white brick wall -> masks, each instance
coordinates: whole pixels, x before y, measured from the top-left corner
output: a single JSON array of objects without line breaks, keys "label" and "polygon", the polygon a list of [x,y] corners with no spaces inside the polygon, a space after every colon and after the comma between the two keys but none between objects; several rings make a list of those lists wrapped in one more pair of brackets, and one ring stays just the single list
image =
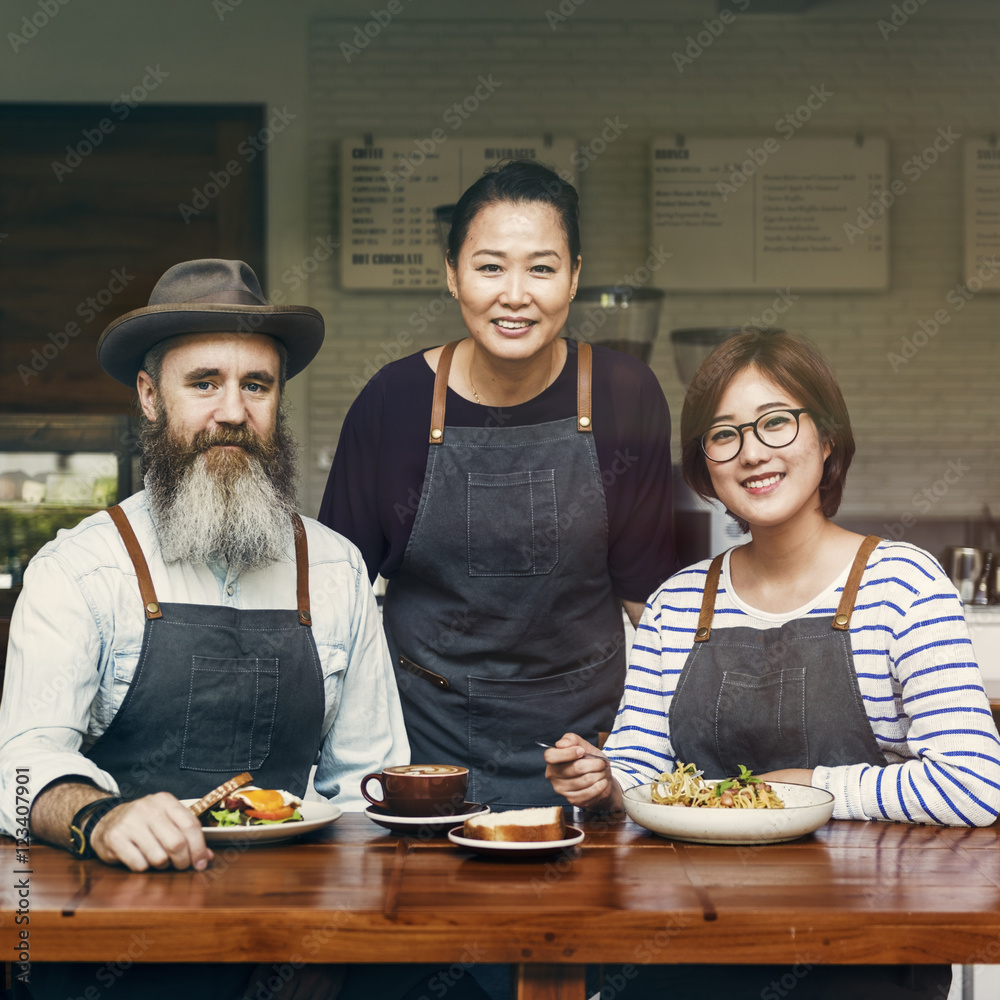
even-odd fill
[{"label": "white brick wall", "polygon": [[[587,142],[599,134],[607,115],[629,127],[581,176],[585,285],[614,283],[646,259],[649,242],[649,141],[676,133],[773,136],[777,120],[803,102],[812,85],[834,92],[799,135],[885,134],[890,143],[890,178],[901,178],[908,188],[893,210],[890,239],[891,287],[887,293],[804,293],[782,319],[816,340],[836,365],[851,410],[859,446],[842,513],[883,518],[976,516],[998,489],[1000,275],[997,294],[982,293],[958,313],[945,296],[961,279],[962,143],[958,143],[915,183],[902,172],[904,162],[932,142],[938,127],[953,129],[964,138],[1000,131],[1000,10],[981,0],[929,0],[885,41],[876,22],[891,15],[891,3],[830,3],[799,16],[739,15],[698,59],[679,73],[672,57],[715,11],[712,4],[587,1],[553,31],[544,13],[560,4],[517,0],[497,16],[495,8],[437,0],[408,3],[361,54],[347,62],[339,47],[368,16],[366,5],[353,19],[313,19],[308,40],[311,236],[339,235],[337,140],[369,131],[380,137],[421,137],[440,124],[444,110],[471,91],[479,74],[491,74],[503,85],[464,125],[462,137],[549,132]],[[315,512],[325,483],[322,452],[332,453],[342,420],[367,365],[462,335],[454,308],[419,337],[407,317],[436,297],[430,294],[341,292],[336,257],[310,285],[310,300],[328,320],[328,342],[310,372],[307,459],[302,506]],[[683,391],[674,370],[668,331],[681,326],[741,325],[772,303],[773,293],[667,294],[652,363],[678,419]],[[887,356],[941,307],[952,321],[896,373]],[[914,495],[938,483],[929,511],[914,505]],[[962,475],[945,489],[949,461]]]}]

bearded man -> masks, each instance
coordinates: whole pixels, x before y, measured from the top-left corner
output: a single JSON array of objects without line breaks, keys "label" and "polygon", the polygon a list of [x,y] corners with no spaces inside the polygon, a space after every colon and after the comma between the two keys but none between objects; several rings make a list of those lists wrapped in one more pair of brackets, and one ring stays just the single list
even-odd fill
[{"label": "bearded man", "polygon": [[[238,773],[249,770],[257,785],[305,794],[314,762],[316,792],[347,809],[363,809],[359,783],[365,774],[410,760],[398,695],[374,597],[358,549],[334,531],[295,513],[294,449],[280,408],[284,382],[305,368],[323,343],[323,317],[309,307],[268,305],[252,270],[241,261],[201,260],[178,264],[162,275],[146,307],[127,314],[107,327],[98,345],[98,361],[112,377],[137,389],[145,424],[141,438],[146,488],[110,510],[93,515],[42,548],[27,567],[11,627],[6,686],[0,712],[0,833],[15,831],[15,774],[31,773],[31,835],[77,854],[133,869],[204,869],[212,859],[199,822],[178,799],[199,797]],[[193,995],[228,996],[234,982],[230,966],[220,988],[200,965]],[[172,966],[167,986],[177,995],[181,970]]]}]

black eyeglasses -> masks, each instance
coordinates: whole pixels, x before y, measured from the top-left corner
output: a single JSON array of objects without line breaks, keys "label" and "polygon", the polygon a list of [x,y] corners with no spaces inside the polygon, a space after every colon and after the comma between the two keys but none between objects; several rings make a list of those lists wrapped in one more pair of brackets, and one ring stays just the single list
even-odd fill
[{"label": "black eyeglasses", "polygon": [[706,458],[716,463],[724,463],[735,459],[742,449],[744,438],[743,433],[746,428],[752,428],[754,434],[761,443],[770,448],[782,448],[788,446],[796,439],[799,429],[799,418],[801,414],[810,412],[808,408],[769,411],[753,421],[737,425],[718,425],[709,429],[700,439],[701,448]]}]

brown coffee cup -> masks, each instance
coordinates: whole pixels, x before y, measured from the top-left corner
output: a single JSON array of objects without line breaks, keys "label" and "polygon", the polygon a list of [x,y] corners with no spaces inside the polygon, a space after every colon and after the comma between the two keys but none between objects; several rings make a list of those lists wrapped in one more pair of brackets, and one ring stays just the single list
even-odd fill
[{"label": "brown coffee cup", "polygon": [[[361,791],[365,798],[374,805],[385,809],[389,814],[400,816],[433,817],[453,815],[460,812],[465,801],[468,783],[468,769],[462,766],[441,764],[411,764],[384,768],[382,772],[365,775],[361,783]],[[375,798],[368,792],[368,784],[377,781],[382,791],[383,798]]]}]

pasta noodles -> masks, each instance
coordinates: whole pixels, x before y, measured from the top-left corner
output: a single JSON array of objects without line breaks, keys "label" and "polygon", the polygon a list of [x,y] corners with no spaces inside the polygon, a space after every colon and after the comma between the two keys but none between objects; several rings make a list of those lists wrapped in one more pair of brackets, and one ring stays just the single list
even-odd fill
[{"label": "pasta noodles", "polygon": [[662,773],[657,781],[652,784],[651,793],[652,801],[659,804],[693,807],[749,809],[770,808],[784,808],[784,803],[769,784],[756,777],[744,766],[740,765],[740,776],[711,783],[704,781],[694,764],[684,764],[678,760],[675,771]]}]

